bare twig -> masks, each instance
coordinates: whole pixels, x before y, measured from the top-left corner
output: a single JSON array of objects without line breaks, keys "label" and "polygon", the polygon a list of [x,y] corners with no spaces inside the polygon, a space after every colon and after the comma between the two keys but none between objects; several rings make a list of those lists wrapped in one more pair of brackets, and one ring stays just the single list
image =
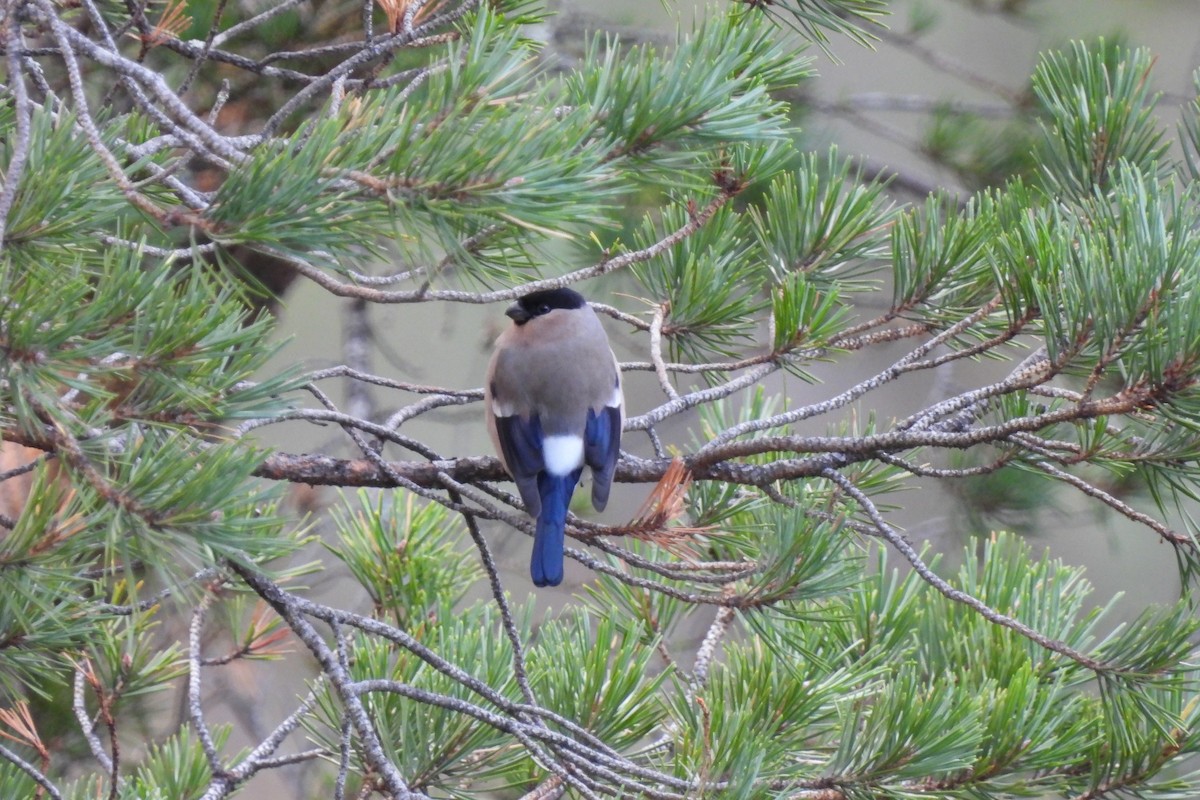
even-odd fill
[{"label": "bare twig", "polygon": [[2,192],[0,192],[0,252],[4,249],[9,215],[21,183],[30,146],[31,130],[32,104],[28,95],[20,54],[22,49],[21,28],[17,20],[12,15],[14,9],[10,5],[9,16],[4,23],[7,68],[14,103],[15,121],[15,134]]},{"label": "bare twig", "polygon": [[1048,475],[1079,490],[1086,495],[1098,500],[1132,521],[1136,522],[1149,528],[1174,547],[1196,551],[1197,545],[1193,539],[1172,529],[1158,520],[1134,508],[1096,485],[1044,461],[1029,460],[1025,462]]},{"label": "bare twig", "polygon": [[262,11],[254,16],[233,25],[212,37],[210,47],[219,47],[223,45],[229,40],[246,32],[255,30],[265,22],[302,4],[308,0],[283,0]]},{"label": "bare twig", "polygon": [[96,724],[87,712],[85,696],[86,680],[84,672],[84,665],[76,663],[73,675],[73,711],[81,731],[92,755],[100,764],[103,770],[111,774],[113,770],[113,762],[95,732]]},{"label": "bare twig", "polygon": [[212,589],[204,592],[199,602],[193,610],[191,622],[189,626],[188,649],[189,676],[188,683],[188,709],[190,721],[200,741],[213,776],[224,776],[225,770],[214,740],[205,720],[202,704],[201,685],[202,653],[201,636],[205,617],[208,609],[216,598]]},{"label": "bare twig", "polygon": [[718,609],[716,615],[705,636],[697,653],[692,672],[693,687],[699,689],[707,683],[708,672],[716,652],[717,646],[729,629],[735,618],[735,609],[728,607]]},{"label": "bare twig", "polygon": [[332,69],[297,92],[272,115],[261,128],[260,134],[264,139],[274,136],[286,120],[325,91],[329,90],[338,79],[348,75],[371,62],[404,47],[414,45],[420,37],[463,16],[478,5],[480,0],[465,0],[449,11],[440,14],[414,29],[390,36],[381,36],[358,47],[351,56]]},{"label": "bare twig", "polygon": [[63,800],[63,795],[56,785],[39,769],[2,744],[0,744],[0,758],[9,762],[28,775],[40,788],[54,800]]},{"label": "bare twig", "polygon": [[659,381],[660,386],[669,399],[678,401],[679,395],[672,384],[662,355],[662,331],[664,322],[669,309],[669,304],[664,303],[657,306],[650,326],[649,349],[652,363]]},{"label": "bare twig", "polygon": [[235,788],[258,772],[329,755],[324,749],[310,750],[285,756],[274,756],[275,752],[287,737],[296,730],[315,706],[318,698],[318,691],[325,678],[320,674],[310,691],[295,709],[237,765],[214,776],[201,800],[219,800],[231,794]]},{"label": "bare twig", "polygon": [[[199,73],[202,66],[206,63],[213,48],[227,0],[218,0],[216,7],[213,12],[213,17],[202,49],[199,55],[195,58],[189,71],[177,90],[178,95],[186,93]],[[207,121],[212,125],[213,117]]]},{"label": "bare twig", "polygon": [[[79,108],[86,110],[86,104],[82,94],[82,81],[77,76],[78,66],[75,56],[77,52],[134,81],[149,90],[170,116],[180,124],[181,128],[195,135],[207,151],[220,156],[235,164],[244,162],[248,156],[190,110],[179,96],[168,86],[160,74],[93,42],[81,33],[63,23],[48,0],[31,0],[37,4],[53,29],[64,61],[72,75],[72,93]],[[94,143],[89,131],[89,142],[95,150],[100,136],[96,130]],[[90,116],[81,113],[81,123],[86,117],[85,128],[88,124],[94,129]],[[119,184],[128,183],[123,177]],[[98,149],[97,154],[103,156]]]}]

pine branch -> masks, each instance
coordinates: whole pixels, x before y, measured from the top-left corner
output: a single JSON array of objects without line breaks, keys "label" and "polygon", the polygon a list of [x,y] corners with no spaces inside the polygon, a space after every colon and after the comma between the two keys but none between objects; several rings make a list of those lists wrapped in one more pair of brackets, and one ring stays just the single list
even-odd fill
[{"label": "pine branch", "polygon": [[1116,672],[1111,666],[1086,655],[1063,643],[1045,636],[1017,620],[996,611],[972,596],[951,586],[932,571],[908,542],[888,524],[870,499],[842,474],[834,470],[827,470],[823,476],[835,483],[856,501],[871,520],[879,534],[901,553],[921,577],[948,599],[968,606],[992,623],[1008,628],[1029,639],[1044,648],[1060,654],[1097,673]]}]

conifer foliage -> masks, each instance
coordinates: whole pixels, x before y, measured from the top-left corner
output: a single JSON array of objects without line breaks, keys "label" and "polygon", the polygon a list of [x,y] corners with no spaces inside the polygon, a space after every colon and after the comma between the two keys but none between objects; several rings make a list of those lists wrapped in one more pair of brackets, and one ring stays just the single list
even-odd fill
[{"label": "conifer foliage", "polygon": [[[968,197],[904,203],[836,151],[806,152],[797,129],[799,87],[815,78],[806,46],[862,45],[884,30],[882,0],[746,0],[709,7],[669,44],[596,34],[572,55],[539,38],[554,20],[537,0],[11,1],[3,8],[0,165],[0,798],[221,798],[282,784],[293,797],[1004,798],[1190,798],[1199,795],[1200,708],[1194,650],[1200,553],[1189,508],[1200,485],[1200,102],[1183,106],[1177,133],[1156,112],[1151,53],[1102,42],[1045,53],[1031,78],[1037,127],[1028,170]],[[617,482],[639,484],[652,499],[622,522],[569,521],[568,558],[586,579],[563,610],[543,616],[496,564],[493,544],[504,529],[533,530],[495,458],[435,451],[425,426],[449,405],[479,412],[480,389],[371,373],[355,360],[320,372],[279,368],[253,268],[266,259],[289,278],[319,286],[330,320],[379,305],[503,303],[534,289],[578,284],[639,350],[621,369],[657,391],[649,406],[630,409]],[[892,514],[936,482],[952,483],[1016,474],[1044,493],[1056,486],[1176,558],[1182,598],[1116,627],[1082,572],[1003,530],[949,558],[909,541]],[[231,725],[211,720],[211,700],[253,661],[258,674],[310,676],[298,696],[256,705]],[[320,561],[343,576],[338,605],[315,593],[306,521],[287,488],[337,486]],[[257,432],[283,422],[325,430],[326,451],[267,450]],[[929,388],[916,410],[888,408],[886,389],[913,379]],[[831,362],[854,376],[883,352],[901,354],[865,378],[821,384]],[[935,378],[986,355],[994,369],[970,385]],[[388,389],[386,409],[339,403],[369,385]],[[418,339],[392,346],[421,356]]]}]

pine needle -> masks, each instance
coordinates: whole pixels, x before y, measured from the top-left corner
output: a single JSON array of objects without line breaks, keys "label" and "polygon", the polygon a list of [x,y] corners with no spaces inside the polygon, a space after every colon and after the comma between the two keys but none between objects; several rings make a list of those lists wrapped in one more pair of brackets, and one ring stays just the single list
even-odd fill
[{"label": "pine needle", "polygon": [[686,496],[693,479],[681,458],[676,457],[672,462],[636,515],[624,528],[626,535],[658,545],[679,558],[694,559],[694,554],[690,546],[693,537],[697,534],[712,530],[711,527],[697,527],[678,524],[672,524],[686,516]]}]

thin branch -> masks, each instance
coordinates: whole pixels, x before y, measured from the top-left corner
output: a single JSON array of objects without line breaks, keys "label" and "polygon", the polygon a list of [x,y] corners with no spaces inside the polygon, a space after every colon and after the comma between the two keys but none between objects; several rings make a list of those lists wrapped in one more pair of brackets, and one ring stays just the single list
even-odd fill
[{"label": "thin branch", "polygon": [[1014,105],[941,98],[923,95],[882,92],[858,92],[833,100],[825,100],[817,98],[808,98],[807,102],[813,109],[826,113],[859,113],[865,111],[879,111],[916,113],[925,115],[939,113],[997,119],[1011,119],[1018,116],[1018,109]]},{"label": "thin branch", "polygon": [[81,71],[71,46],[70,37],[75,32],[59,19],[49,0],[32,0],[39,5],[47,18],[59,45],[62,58],[67,71],[72,95],[75,101],[76,118],[86,137],[89,145],[104,166],[109,175],[131,203],[157,219],[163,218],[163,212],[148,199],[136,190],[115,157],[105,144],[88,107]]},{"label": "thin branch", "polygon": [[[151,597],[140,601],[134,604],[122,604],[102,603],[92,607],[96,613],[125,616],[149,611],[160,604],[174,593],[173,587],[166,587]],[[207,567],[195,573],[182,585],[186,585],[209,581],[219,575],[219,569],[215,567]]]},{"label": "thin branch", "polygon": [[483,396],[483,389],[457,390],[441,387],[410,383],[359,371],[348,365],[341,365],[308,373],[305,377],[311,382],[332,378],[348,378],[398,390],[421,394],[433,394],[451,396],[468,400],[481,400]]},{"label": "thin branch", "polygon": [[42,453],[37,457],[26,463],[0,473],[0,483],[19,476],[33,471],[40,465],[55,457],[53,453]]},{"label": "thin branch", "polygon": [[530,292],[559,288],[621,270],[653,258],[699,230],[725,205],[737,194],[734,190],[723,190],[703,208],[690,216],[687,223],[646,248],[606,258],[598,263],[561,276],[533,281],[517,287],[486,292],[470,292],[458,290],[437,290],[387,291],[341,281],[317,266],[286,256],[296,270],[335,296],[360,298],[370,302],[388,304],[441,301],[477,304],[514,300]]},{"label": "thin branch", "polygon": [[641,415],[626,419],[624,431],[643,430],[683,411],[728,397],[737,392],[754,386],[767,376],[781,368],[778,363],[770,362],[751,369],[742,375],[719,385],[697,390],[669,401]]},{"label": "thin branch", "polygon": [[730,607],[723,607],[718,610],[714,619],[705,635],[697,652],[692,672],[692,682],[693,690],[698,690],[706,685],[710,666],[716,653],[717,646],[727,633],[735,618],[736,611]]},{"label": "thin branch", "polygon": [[[211,162],[219,168],[229,170],[232,166],[229,161],[212,151],[196,135],[173,122],[145,93],[142,88],[130,75],[122,73],[119,80],[139,108],[143,111],[162,129],[177,138],[197,156]],[[108,51],[114,54],[119,54],[117,45],[108,29],[105,19],[92,0],[81,0],[93,27],[101,33]],[[167,173],[163,172],[155,175],[156,180]]]},{"label": "thin branch", "polygon": [[[348,713],[343,711],[339,739],[339,751],[338,770],[335,782],[335,790],[334,794],[335,800],[344,800],[346,782],[350,769],[350,760],[352,745],[352,724]],[[344,644],[339,636],[339,654]]]},{"label": "thin branch", "polygon": [[953,587],[930,569],[913,547],[902,535],[889,525],[872,501],[846,477],[835,469],[824,470],[823,476],[846,492],[859,506],[872,522],[879,534],[891,544],[908,562],[922,579],[949,600],[965,605],[992,623],[1010,629],[1045,649],[1060,654],[1086,668],[1098,673],[1111,673],[1120,671],[1079,651],[1063,642],[1044,635],[1015,619],[997,611],[973,596]]},{"label": "thin branch", "polygon": [[315,707],[318,698],[317,691],[325,679],[324,675],[320,675],[310,691],[295,710],[290,714],[236,766],[220,774],[215,774],[201,800],[219,800],[229,795],[241,784],[260,771],[327,756],[329,751],[319,749],[283,756],[274,756],[275,752],[287,737],[300,726],[305,716]]},{"label": "thin branch", "polygon": [[85,692],[86,682],[84,674],[84,667],[80,664],[76,664],[73,676],[73,703],[72,708],[81,731],[92,755],[100,764],[104,771],[111,774],[113,770],[113,762],[99,738],[95,732],[96,725],[86,710]]},{"label": "thin branch", "polygon": [[378,58],[389,54],[403,47],[414,45],[426,33],[462,17],[479,4],[480,0],[464,0],[457,7],[430,20],[416,29],[389,36],[384,36],[363,44],[355,53],[325,74],[307,85],[282,104],[261,128],[260,135],[264,139],[274,136],[286,120],[323,92],[329,90],[338,79],[348,75]]},{"label": "thin branch", "polygon": [[[246,162],[247,156],[193,112],[166,83],[165,79],[157,72],[98,45],[60,20],[48,0],[33,0],[47,17],[59,42],[62,55],[70,70],[75,51],[120,74],[135,80],[150,91],[182,128],[196,135],[206,150],[237,164]],[[73,78],[72,89],[77,105],[84,106],[81,90],[76,92]]]},{"label": "thin branch", "polygon": [[[464,512],[462,516],[488,577],[493,599],[500,613],[503,627],[512,649],[513,674],[526,703],[536,707],[537,702],[528,680],[525,658],[524,647],[505,593],[495,561],[485,539],[480,531],[475,515]],[[438,474],[443,484],[451,493],[451,498],[461,503],[460,492],[462,486],[443,473]]]},{"label": "thin branch", "polygon": [[198,244],[193,246],[177,248],[163,248],[106,234],[101,234],[99,240],[106,245],[120,247],[142,254],[166,260],[190,260],[199,255],[206,255],[216,252],[220,246],[215,243]]},{"label": "thin branch", "polygon": [[1090,483],[1047,462],[1034,460],[1024,462],[1044,473],[1075,488],[1088,496],[1098,500],[1132,521],[1148,527],[1165,541],[1177,548],[1183,548],[1195,551],[1197,547],[1196,542],[1186,535],[1173,530],[1158,520],[1134,508],[1118,498]]},{"label": "thin branch", "polygon": [[750,420],[722,431],[702,448],[697,455],[702,458],[707,454],[717,451],[724,445],[747,434],[791,424],[844,407],[871,391],[890,383],[906,373],[920,368],[923,358],[936,347],[956,337],[993,312],[1000,302],[1000,297],[995,297],[974,312],[922,344],[886,369],[825,401],[756,420]]},{"label": "thin branch", "polygon": [[9,762],[25,773],[35,782],[54,800],[64,800],[64,796],[55,784],[51,782],[47,776],[36,767],[2,744],[0,744],[0,757]]},{"label": "thin branch", "polygon": [[[436,459],[436,454],[419,441],[402,435],[391,429],[330,408],[324,409],[293,409],[273,417],[248,420],[236,428],[236,435],[241,437],[254,430],[271,425],[292,421],[301,420],[313,422],[333,422],[347,429],[358,429],[372,434],[381,440],[390,441],[427,458]],[[317,393],[316,387],[309,385],[309,392]]]},{"label": "thin branch", "polygon": [[936,420],[969,410],[988,399],[1037,386],[1053,376],[1054,368],[1046,358],[1046,351],[1043,346],[1028,356],[1002,380],[946,400],[924,409],[897,423],[896,428],[900,430],[931,428]]},{"label": "thin branch", "polygon": [[1143,407],[1147,401],[1138,390],[1075,407],[1058,409],[1022,417],[1013,417],[985,427],[971,428],[956,424],[948,430],[895,430],[879,434],[843,437],[766,436],[739,442],[732,442],[685,459],[687,465],[697,477],[714,477],[736,467],[745,474],[759,473],[764,481],[799,476],[793,470],[795,462],[777,461],[762,465],[736,465],[725,463],[731,459],[767,453],[834,453],[860,456],[880,451],[893,453],[920,447],[937,447],[963,449],[1007,439],[1015,434],[1031,433],[1058,423],[1083,421],[1108,416],[1130,413]]},{"label": "thin branch", "polygon": [[427,412],[443,407],[463,405],[482,399],[471,392],[428,397],[423,400],[398,409],[384,423],[384,427],[390,430],[395,430],[408,421]]},{"label": "thin branch", "polygon": [[306,646],[320,665],[323,673],[331,683],[346,710],[364,751],[364,757],[395,800],[420,800],[422,795],[412,792],[394,764],[388,758],[376,731],[358,694],[354,689],[350,675],[286,593],[249,568],[232,562],[229,567],[239,574],[280,616]]},{"label": "thin branch", "polygon": [[221,777],[225,775],[225,769],[213,738],[204,717],[201,689],[202,652],[201,637],[205,616],[216,596],[211,589],[204,593],[193,611],[189,627],[188,646],[188,686],[187,701],[189,717],[193,728],[202,745],[209,767],[214,776]]},{"label": "thin branch", "polygon": [[4,179],[4,186],[0,196],[0,253],[4,249],[9,216],[22,180],[30,146],[31,134],[32,104],[28,95],[20,54],[22,48],[21,27],[13,16],[14,6],[10,6],[5,24],[6,61],[14,104],[15,122],[15,134],[12,144],[12,152]]},{"label": "thin branch", "polygon": [[418,702],[444,708],[468,716],[515,737],[534,753],[542,750],[536,739],[542,738],[561,746],[558,751],[580,769],[566,774],[559,773],[559,777],[586,797],[599,797],[589,788],[595,782],[582,776],[594,774],[607,779],[617,786],[630,786],[638,790],[634,795],[667,800],[683,800],[684,795],[654,789],[614,770],[611,766],[632,767],[632,772],[646,772],[651,780],[667,782],[686,783],[657,772],[640,768],[630,762],[619,762],[612,766],[611,760],[570,738],[544,727],[531,725],[493,713],[479,706],[454,697],[429,691],[394,680],[373,679],[356,682],[352,688],[359,694],[374,692],[393,693]]},{"label": "thin branch", "polygon": [[302,4],[308,0],[283,0],[277,4],[261,12],[254,16],[235,24],[217,34],[211,41],[211,47],[219,47],[229,40],[246,32],[251,31],[273,18]]},{"label": "thin branch", "polygon": [[650,328],[649,349],[652,363],[662,389],[670,400],[679,400],[679,395],[672,384],[662,355],[662,332],[666,315],[669,310],[669,303],[663,303],[656,307]]},{"label": "thin branch", "polygon": [[[537,707],[512,703],[490,687],[427,649],[404,631],[374,619],[317,604],[287,592],[250,568],[235,563],[230,565],[257,593],[273,607],[310,649],[341,698],[366,749],[368,763],[375,769],[395,770],[381,750],[374,754],[371,749],[379,746],[374,730],[359,699],[361,693],[383,685],[396,686],[395,682],[351,682],[347,670],[305,619],[306,614],[333,624],[343,624],[358,628],[368,634],[382,637],[404,647],[434,668],[483,697],[516,719],[501,723],[537,755],[542,763],[552,767],[555,762],[533,739],[545,738],[563,747],[579,747],[576,740],[537,725],[519,723],[524,714],[538,714],[568,726],[579,739],[586,741],[589,735],[567,721]],[[487,714],[479,707],[451,697],[449,706],[473,715]],[[578,789],[587,793],[587,788],[572,775],[564,777]],[[651,773],[660,779],[669,780],[667,776]],[[421,797],[407,792],[404,797]],[[628,769],[641,769],[630,763]],[[487,719],[502,719],[489,714]]]},{"label": "thin branch", "polygon": [[195,58],[187,75],[176,91],[179,96],[187,92],[202,67],[207,61],[214,46],[214,41],[217,34],[227,1],[228,0],[218,0],[216,7],[213,12],[213,17],[201,53]]},{"label": "thin branch", "polygon": [[954,479],[958,479],[992,474],[1008,465],[1012,462],[1012,455],[1007,453],[988,463],[972,467],[949,469],[951,468],[936,468],[925,465],[919,465],[908,460],[891,454],[881,453],[876,455],[880,461],[898,467],[915,476]]},{"label": "thin branch", "polygon": [[963,80],[998,97],[1007,103],[1017,107],[1022,101],[1022,94],[994,80],[989,76],[973,68],[968,64],[920,42],[916,36],[878,26],[872,29],[880,38],[905,50],[944,74]]}]

